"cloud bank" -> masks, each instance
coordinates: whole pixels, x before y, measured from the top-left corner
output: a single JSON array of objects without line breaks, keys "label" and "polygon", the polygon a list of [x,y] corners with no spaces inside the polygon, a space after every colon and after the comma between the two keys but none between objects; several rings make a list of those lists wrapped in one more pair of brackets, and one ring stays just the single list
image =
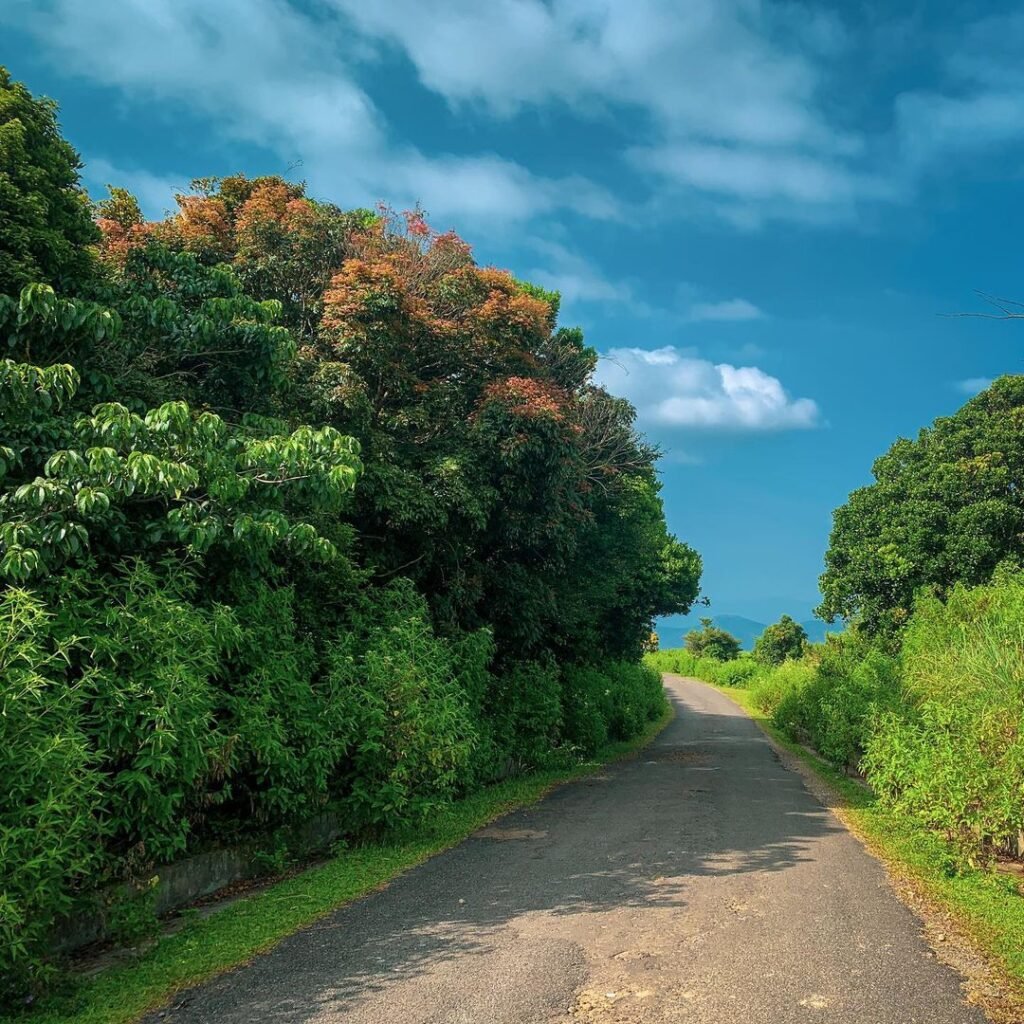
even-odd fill
[{"label": "cloud bank", "polygon": [[[853,5],[840,13],[809,2],[738,0],[476,0],[326,0],[307,6],[280,0],[96,0],[10,0],[0,8],[0,23],[28,30],[60,70],[121,91],[132,104],[154,101],[208,118],[226,135],[277,152],[285,166],[298,158],[314,190],[352,204],[383,197],[402,205],[420,201],[438,218],[510,224],[568,213],[592,219],[630,218],[644,210],[672,218],[713,215],[746,230],[779,218],[823,225],[851,219],[862,207],[909,200],[922,179],[1024,139],[1023,15],[965,19],[943,35],[924,22],[904,29],[924,56],[923,86],[903,85],[875,99],[877,110],[867,119],[842,71],[883,50],[877,40],[898,37],[898,17],[865,19]],[[591,126],[623,125],[607,152],[583,160],[567,145],[560,173],[531,169],[528,159],[473,146],[471,136],[458,152],[427,152],[398,135],[371,93],[389,58],[406,61],[422,86],[459,114],[483,123],[551,113]],[[605,168],[635,178],[626,196],[599,181]]]}]

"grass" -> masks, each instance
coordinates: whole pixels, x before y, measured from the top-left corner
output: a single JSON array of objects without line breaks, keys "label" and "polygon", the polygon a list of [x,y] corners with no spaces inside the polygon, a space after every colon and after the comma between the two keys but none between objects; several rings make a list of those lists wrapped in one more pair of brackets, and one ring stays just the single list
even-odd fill
[{"label": "grass", "polygon": [[165,938],[134,962],[73,983],[70,990],[17,1017],[18,1024],[127,1024],[165,1003],[178,992],[242,964],[340,906],[384,886],[401,873],[456,844],[487,823],[512,810],[537,802],[555,786],[583,777],[607,763],[623,759],[648,744],[673,716],[670,707],[636,739],[607,745],[588,762],[567,768],[539,772],[491,786],[434,814],[423,828],[386,837],[382,841],[350,849],[324,864],[287,879],[259,893],[239,900],[211,917],[189,921],[181,931]]},{"label": "grass", "polygon": [[898,877],[910,882],[920,897],[951,916],[978,948],[992,961],[1017,1008],[1013,1016],[1004,1019],[1022,1019],[1016,1014],[1024,1004],[1024,896],[1015,878],[989,869],[957,871],[953,849],[941,836],[882,806],[866,786],[848,777],[783,733],[754,705],[750,693],[742,689],[708,683],[741,706],[773,741],[794,755],[824,780],[838,799],[834,811]]}]

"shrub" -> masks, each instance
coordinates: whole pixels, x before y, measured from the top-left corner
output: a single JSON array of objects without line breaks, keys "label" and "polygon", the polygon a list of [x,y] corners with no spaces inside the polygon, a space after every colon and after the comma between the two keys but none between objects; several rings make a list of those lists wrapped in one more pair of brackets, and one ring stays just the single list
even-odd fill
[{"label": "shrub", "polygon": [[666,700],[660,674],[646,666],[623,662],[610,664],[608,674],[612,682],[610,690],[610,714],[608,722],[608,734],[611,739],[624,740],[638,735],[649,721],[656,720],[665,710]]},{"label": "shrub", "polygon": [[543,766],[554,762],[562,733],[562,708],[560,680],[555,665],[545,662],[521,662],[510,667],[495,680],[490,714],[493,730],[508,770],[515,772]]},{"label": "shrub", "polygon": [[813,676],[813,669],[806,664],[795,662],[788,662],[758,675],[750,687],[751,697],[756,707],[771,718],[776,719],[778,710],[784,701],[792,702],[792,695],[804,688]]},{"label": "shrub", "polygon": [[887,803],[940,831],[954,842],[963,861],[974,863],[1015,838],[1024,824],[1024,808],[1020,796],[1024,780],[1024,738],[1021,734],[1021,708],[1024,704],[1024,580],[1020,575],[1000,574],[992,584],[971,589],[961,586],[953,588],[945,604],[932,597],[919,598],[905,636],[902,658],[905,703],[884,712],[870,741],[864,763],[870,783]]},{"label": "shrub", "polygon": [[563,672],[562,711],[564,741],[584,754],[589,754],[601,748],[608,740],[612,701],[611,697],[612,681],[607,674],[592,666],[568,667]]},{"label": "shrub", "polygon": [[761,667],[746,654],[741,654],[736,658],[725,662],[709,658],[700,658],[683,649],[671,649],[650,654],[644,657],[644,664],[659,673],[667,672],[704,680],[718,685],[735,686],[746,686],[762,672]]},{"label": "shrub", "polygon": [[746,686],[761,673],[760,666],[750,658],[742,656],[734,660],[715,664],[714,681],[720,685],[735,686]]},{"label": "shrub", "polygon": [[230,733],[221,728],[215,677],[224,655],[241,638],[233,617],[225,608],[201,608],[192,603],[196,581],[183,570],[166,565],[161,576],[140,562],[132,562],[109,574],[97,577],[85,570],[70,571],[59,584],[60,613],[53,627],[64,643],[71,643],[72,662],[82,674],[76,713],[102,776],[102,810],[108,833],[107,850],[122,859],[121,873],[130,875],[158,861],[166,861],[185,851],[193,826],[209,809],[211,781],[224,775],[224,760]]},{"label": "shrub", "polygon": [[810,744],[826,759],[840,768],[857,770],[878,715],[898,699],[898,677],[896,664],[883,653],[863,646],[855,640],[832,638],[814,655],[797,662],[787,662],[770,672],[755,688],[755,700],[760,708],[771,715],[775,724],[794,738]]},{"label": "shrub", "polygon": [[700,658],[709,658],[719,661],[726,661],[736,658],[740,651],[740,643],[736,638],[726,631],[715,626],[711,618],[701,618],[701,630],[692,630],[684,638],[685,647],[692,654]]},{"label": "shrub", "polygon": [[[345,765],[341,777],[353,826],[377,828],[418,821],[440,803],[451,799],[461,786],[477,737],[468,695],[461,682],[456,648],[432,632],[425,603],[408,581],[401,580],[382,591],[376,606],[381,619],[363,652],[355,652],[340,638],[327,682],[341,728],[333,738]],[[534,739],[538,746],[549,737],[541,728]]]},{"label": "shrub", "polygon": [[0,1004],[38,985],[47,972],[44,960],[53,919],[72,910],[73,894],[101,863],[100,774],[78,722],[79,688],[65,682],[69,643],[55,643],[51,634],[52,622],[41,601],[30,592],[12,588],[0,594],[0,778],[4,779],[0,792]]},{"label": "shrub", "polygon": [[848,670],[836,671],[826,658],[819,667],[815,684],[807,693],[816,701],[816,713],[811,723],[812,742],[821,754],[835,765],[855,770],[859,769],[869,741],[880,715],[897,704],[899,697],[899,676],[896,662],[880,650],[868,650]]},{"label": "shrub", "polygon": [[807,634],[803,627],[788,615],[783,615],[778,622],[767,627],[754,643],[753,656],[760,663],[773,666],[782,664],[784,661],[801,657],[807,645]]}]

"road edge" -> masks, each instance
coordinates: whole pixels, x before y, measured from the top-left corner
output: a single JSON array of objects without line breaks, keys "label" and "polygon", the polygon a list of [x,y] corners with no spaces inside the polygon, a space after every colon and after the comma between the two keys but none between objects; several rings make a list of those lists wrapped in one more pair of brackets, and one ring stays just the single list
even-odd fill
[{"label": "road edge", "polygon": [[[381,843],[378,863],[373,863],[373,846],[346,851],[324,863],[309,866],[227,906],[223,911],[192,923],[140,955],[136,961],[110,968],[81,982],[75,991],[48,1001],[11,1020],[17,1024],[133,1024],[172,1002],[179,994],[243,966],[287,938],[333,912],[386,887],[399,876],[454,847],[484,827],[517,810],[535,804],[560,787],[577,782],[613,764],[631,760],[654,741],[676,716],[676,708],[667,694],[665,711],[632,740],[610,743],[583,762],[514,778],[487,788],[451,805],[449,830],[423,840],[394,841],[392,848]],[[235,937],[240,925],[257,925],[262,911],[267,918],[286,901],[305,900],[318,882],[327,888],[313,908],[287,901],[284,906],[299,909],[273,927],[255,928],[240,941]],[[215,952],[218,932],[225,933],[234,924],[231,951]],[[333,869],[343,877],[330,884],[325,873]],[[340,869],[357,860],[348,875]]]},{"label": "road edge", "polygon": [[827,761],[784,735],[750,702],[748,692],[740,688],[723,686],[692,677],[663,673],[701,684],[732,700],[759,728],[784,765],[799,774],[809,792],[825,806],[868,853],[882,864],[893,893],[920,923],[922,936],[936,959],[961,975],[965,1001],[982,1009],[994,1024],[1020,1024],[1024,1019],[1024,986],[985,942],[982,925],[970,920],[894,849],[878,828],[872,828],[866,812],[852,801],[848,789],[855,786],[866,799],[870,792],[864,782],[842,777]]}]

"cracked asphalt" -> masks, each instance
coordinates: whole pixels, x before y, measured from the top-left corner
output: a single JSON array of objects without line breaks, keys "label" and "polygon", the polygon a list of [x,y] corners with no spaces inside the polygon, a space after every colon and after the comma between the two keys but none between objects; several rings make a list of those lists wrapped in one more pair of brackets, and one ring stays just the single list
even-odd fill
[{"label": "cracked asphalt", "polygon": [[639,757],[557,790],[535,806],[508,815],[366,898],[340,909],[245,966],[177,997],[174,1006],[147,1019],[171,1024],[342,1022],[346,1024],[652,1024],[669,1021],[699,1024],[981,1024],[987,1018],[963,999],[960,976],[937,960],[924,940],[920,923],[892,892],[882,867],[781,761],[755,724],[726,697],[694,680],[665,676],[678,716]]}]

